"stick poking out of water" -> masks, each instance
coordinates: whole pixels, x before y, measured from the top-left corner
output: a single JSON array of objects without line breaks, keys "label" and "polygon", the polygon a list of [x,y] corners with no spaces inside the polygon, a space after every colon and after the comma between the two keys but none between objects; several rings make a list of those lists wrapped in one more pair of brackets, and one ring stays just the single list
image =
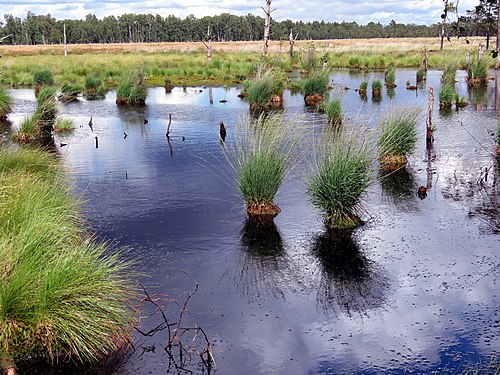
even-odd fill
[{"label": "stick poking out of water", "polygon": [[171,124],[172,116],[173,115],[169,114],[169,123],[168,123],[166,136],[169,140],[170,138],[170,132],[171,132],[170,128]]}]

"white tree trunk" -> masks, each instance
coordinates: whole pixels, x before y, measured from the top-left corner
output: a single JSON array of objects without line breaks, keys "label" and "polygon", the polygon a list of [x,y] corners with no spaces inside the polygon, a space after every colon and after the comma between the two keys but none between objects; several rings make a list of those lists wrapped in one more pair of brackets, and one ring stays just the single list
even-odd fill
[{"label": "white tree trunk", "polygon": [[263,55],[267,57],[268,56],[269,46],[270,32],[271,12],[271,1],[273,0],[266,0],[266,6],[265,13],[266,15],[264,33],[264,40]]}]

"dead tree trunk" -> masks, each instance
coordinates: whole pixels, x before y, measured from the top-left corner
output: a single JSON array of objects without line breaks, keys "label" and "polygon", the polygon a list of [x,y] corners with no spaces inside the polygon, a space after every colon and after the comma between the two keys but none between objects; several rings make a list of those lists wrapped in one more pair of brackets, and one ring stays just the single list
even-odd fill
[{"label": "dead tree trunk", "polygon": [[427,78],[428,64],[427,52],[427,49],[424,49],[424,57],[423,61],[424,75],[424,80],[428,79]]},{"label": "dead tree trunk", "polygon": [[66,27],[64,22],[63,27],[63,33],[64,49],[64,56],[67,56],[67,42]]},{"label": "dead tree trunk", "polygon": [[207,49],[207,60],[210,61],[211,61],[212,57],[212,47],[211,43],[213,39],[213,37],[211,33],[210,26],[208,26],[208,29],[206,34],[206,38],[207,42],[203,41],[203,43]]},{"label": "dead tree trunk", "polygon": [[293,62],[294,54],[294,44],[298,36],[298,33],[294,38],[293,33],[293,29],[291,29],[290,32],[289,36],[289,40],[290,50],[289,49],[290,58]]},{"label": "dead tree trunk", "polygon": [[271,14],[273,10],[271,10],[271,1],[273,0],[266,0],[266,9],[262,8],[264,11],[266,16],[265,21],[264,35],[264,39],[263,56],[267,57],[268,56],[269,46],[269,41],[271,34],[270,35],[270,30]]},{"label": "dead tree trunk", "polygon": [[426,141],[427,147],[431,147],[433,139],[432,128],[432,119],[434,104],[434,91],[432,86],[429,87],[428,109],[428,115],[426,123],[427,127],[426,132]]}]

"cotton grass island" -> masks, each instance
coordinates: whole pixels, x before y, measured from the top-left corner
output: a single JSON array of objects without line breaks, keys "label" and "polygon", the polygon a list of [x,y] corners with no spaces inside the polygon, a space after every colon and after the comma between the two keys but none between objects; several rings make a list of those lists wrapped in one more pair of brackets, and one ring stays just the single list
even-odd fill
[{"label": "cotton grass island", "polygon": [[284,5],[265,0],[251,14],[192,15],[181,19],[178,14],[89,14],[78,19],[60,18],[57,4],[44,15],[17,16],[10,4],[0,4],[5,13],[0,34],[0,372],[10,375],[37,374],[500,374],[499,308],[500,160],[500,80],[497,38],[497,2],[478,1],[471,5],[448,1],[428,3],[438,19],[419,22],[427,11],[412,11],[407,4],[391,4],[394,18],[412,14],[412,20],[386,20],[381,12],[371,12],[366,24],[349,18],[344,7],[360,13],[374,5],[366,1],[361,9],[341,1],[334,12],[345,20],[331,22],[328,3],[317,21],[286,19]]}]

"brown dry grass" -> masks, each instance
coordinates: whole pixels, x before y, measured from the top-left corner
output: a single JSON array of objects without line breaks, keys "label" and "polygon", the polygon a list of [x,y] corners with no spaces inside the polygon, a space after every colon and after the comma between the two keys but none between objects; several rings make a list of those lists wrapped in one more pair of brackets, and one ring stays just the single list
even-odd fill
[{"label": "brown dry grass", "polygon": [[[404,53],[420,51],[426,48],[430,51],[439,50],[439,38],[380,38],[376,39],[338,39],[313,41],[317,50],[333,51],[337,53],[360,52],[373,53],[390,52]],[[103,44],[80,44],[68,45],[68,54],[109,53],[160,53],[173,51],[178,52],[204,52],[206,47],[200,42],[184,42],[182,43],[137,43]],[[58,55],[63,54],[64,49],[63,45],[12,46],[3,44],[0,48],[0,54],[7,56],[24,56],[46,54],[53,54]],[[212,43],[214,51],[237,52],[260,52],[263,46],[262,41],[252,41],[248,42],[216,42]],[[462,40],[453,40],[445,45],[445,51],[465,51],[478,44],[483,39],[477,38],[470,38],[472,44],[468,45]],[[270,52],[288,52],[288,46],[287,42],[270,41]],[[296,41],[295,48],[303,48],[310,45],[311,41]]]}]

